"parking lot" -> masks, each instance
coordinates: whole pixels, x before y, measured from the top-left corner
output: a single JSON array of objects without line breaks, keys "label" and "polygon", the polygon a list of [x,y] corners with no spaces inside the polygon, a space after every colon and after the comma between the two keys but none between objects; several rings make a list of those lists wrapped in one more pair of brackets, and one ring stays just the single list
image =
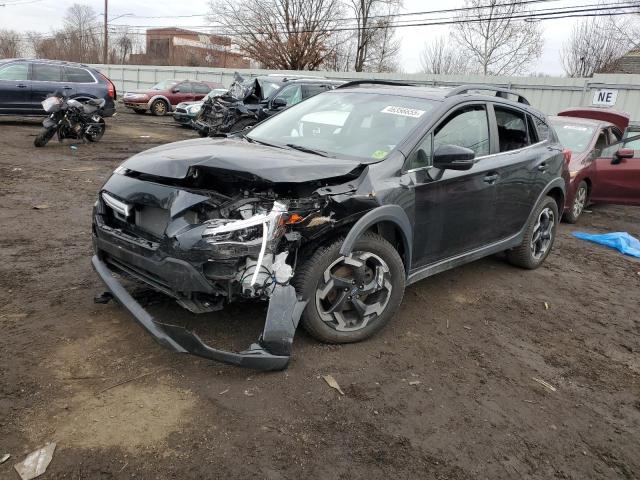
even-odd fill
[{"label": "parking lot", "polygon": [[[341,346],[321,345],[300,330],[295,338],[293,362],[285,372],[261,373],[171,353],[157,345],[118,304],[96,305],[92,299],[104,289],[91,268],[91,209],[100,186],[122,159],[152,146],[197,136],[193,131],[174,126],[173,119],[121,113],[107,121],[107,133],[98,144],[51,143],[40,150],[32,146],[41,120],[0,119],[0,449],[13,458],[0,466],[0,478],[12,478],[13,464],[47,442],[57,442],[57,450],[44,478],[396,478],[455,479],[478,478],[638,478],[640,474],[640,294],[640,261],[569,236],[574,229],[598,232],[625,231],[640,237],[640,208],[593,205],[576,226],[561,224],[555,249],[540,270],[526,271],[509,266],[501,257],[491,257],[424,280],[408,288],[400,311],[389,327],[367,342]],[[239,350],[254,342],[262,328],[267,303],[235,304],[219,313],[193,316],[166,298],[147,296],[148,308],[161,319],[188,326],[211,343]],[[330,388],[321,376],[332,374],[345,394]]]}]

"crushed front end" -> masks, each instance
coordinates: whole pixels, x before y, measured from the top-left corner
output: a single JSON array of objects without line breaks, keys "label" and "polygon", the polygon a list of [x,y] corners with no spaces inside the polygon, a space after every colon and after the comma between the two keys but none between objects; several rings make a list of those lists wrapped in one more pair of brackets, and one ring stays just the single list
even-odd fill
[{"label": "crushed front end", "polygon": [[[229,363],[265,370],[283,369],[288,365],[294,334],[307,301],[299,297],[291,283],[302,245],[339,224],[333,216],[343,217],[333,197],[318,195],[315,185],[292,189],[290,185],[278,185],[200,168],[191,168],[185,179],[175,179],[143,174],[120,167],[102,188],[95,206],[93,220],[94,268],[112,294],[158,342],[178,352],[189,353]],[[220,310],[227,303],[245,299],[261,299],[270,301],[264,330],[257,342],[244,351],[236,353],[216,349],[204,344],[198,336],[181,327],[159,322],[143,309],[112,274],[113,272],[136,280],[175,299],[180,305],[196,314]]]}]

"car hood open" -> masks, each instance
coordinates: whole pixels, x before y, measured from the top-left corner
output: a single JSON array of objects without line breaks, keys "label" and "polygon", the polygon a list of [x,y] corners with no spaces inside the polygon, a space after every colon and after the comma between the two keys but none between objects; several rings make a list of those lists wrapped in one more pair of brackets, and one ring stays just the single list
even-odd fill
[{"label": "car hood open", "polygon": [[608,108],[586,107],[574,107],[558,112],[558,116],[583,118],[597,120],[611,123],[617,126],[623,132],[628,125],[630,120],[630,116],[628,113],[615,110]]},{"label": "car hood open", "polygon": [[351,160],[328,158],[299,151],[266,146],[248,142],[240,139],[226,139],[204,138],[172,143],[147,150],[132,157],[122,164],[123,168],[137,172],[165,178],[184,179],[192,167],[199,167],[237,173],[245,178],[253,178],[275,183],[299,183],[345,176],[351,174],[355,176],[359,174],[363,165],[357,161]]}]

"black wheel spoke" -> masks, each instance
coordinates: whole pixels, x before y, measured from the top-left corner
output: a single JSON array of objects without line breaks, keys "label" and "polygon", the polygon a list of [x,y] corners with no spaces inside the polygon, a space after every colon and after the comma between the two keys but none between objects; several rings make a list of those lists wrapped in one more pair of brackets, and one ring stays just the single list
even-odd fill
[{"label": "black wheel spoke", "polygon": [[338,296],[329,309],[326,309],[327,313],[332,313],[337,312],[344,310],[345,305],[347,302],[349,296],[349,292],[341,291]]}]

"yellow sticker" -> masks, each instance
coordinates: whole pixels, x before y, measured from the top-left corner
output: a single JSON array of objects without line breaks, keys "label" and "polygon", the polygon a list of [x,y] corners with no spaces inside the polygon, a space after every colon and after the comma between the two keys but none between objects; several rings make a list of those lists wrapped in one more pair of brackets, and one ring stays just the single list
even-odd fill
[{"label": "yellow sticker", "polygon": [[380,150],[376,150],[372,155],[372,158],[377,159],[382,159],[386,157],[388,153],[387,151]]}]

